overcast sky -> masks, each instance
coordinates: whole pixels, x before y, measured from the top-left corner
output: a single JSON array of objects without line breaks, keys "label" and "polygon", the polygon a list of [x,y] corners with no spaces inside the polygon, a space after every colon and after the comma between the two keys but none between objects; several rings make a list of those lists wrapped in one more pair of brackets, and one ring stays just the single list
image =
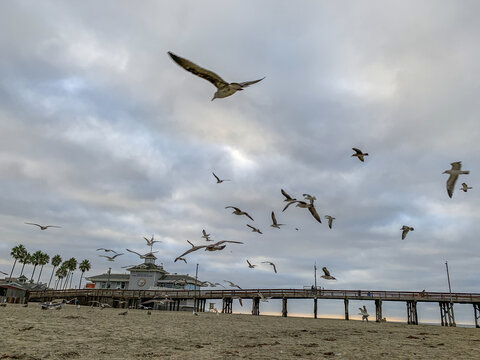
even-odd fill
[{"label": "overcast sky", "polygon": [[[112,272],[122,272],[121,266],[138,263],[138,256],[126,253],[110,264],[94,250],[99,247],[147,252],[143,236],[155,235],[158,260],[170,272],[194,274],[198,262],[201,280],[231,280],[246,288],[297,288],[313,284],[313,264],[328,267],[337,282],[318,281],[322,287],[339,289],[410,290],[448,291],[444,262],[449,261],[453,292],[479,292],[480,231],[479,180],[480,125],[479,120],[480,48],[478,44],[480,3],[473,1],[341,1],[189,1],[143,1],[141,7],[134,1],[3,1],[0,6],[0,270],[9,273],[14,262],[8,252],[20,242],[31,252],[40,250],[66,258],[89,259],[93,268],[86,276],[103,273],[112,265]],[[215,89],[210,83],[180,68],[166,55],[168,50],[217,73],[228,81],[266,79],[228,98],[211,101]],[[316,206],[321,218],[328,214],[336,218],[332,229],[316,222],[307,210],[291,207],[284,212],[281,188],[299,199],[305,192],[317,196]],[[220,252],[198,252],[187,255],[187,264],[172,261],[189,247],[186,240],[203,245],[202,228],[215,239],[243,241]],[[459,178],[452,200],[444,188],[448,175],[441,173],[458,160],[470,174]],[[363,164],[351,156],[353,146],[370,153]],[[23,222],[61,225],[61,229],[42,231]],[[231,214],[228,204],[249,212],[255,221]],[[272,209],[283,226],[280,230],[269,227]],[[401,225],[415,227],[402,242]],[[211,172],[234,181],[216,184]],[[247,223],[261,228],[263,236],[249,231]],[[458,190],[464,181],[474,188],[466,193]],[[279,274],[261,261],[275,261]],[[248,269],[246,259],[260,267]],[[43,281],[48,281],[48,266]]]}]

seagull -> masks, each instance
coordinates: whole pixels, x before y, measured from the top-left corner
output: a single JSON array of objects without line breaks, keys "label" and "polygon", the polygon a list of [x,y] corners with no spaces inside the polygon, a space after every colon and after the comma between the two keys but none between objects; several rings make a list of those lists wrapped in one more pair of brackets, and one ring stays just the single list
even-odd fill
[{"label": "seagull", "polygon": [[102,303],[98,301],[90,301],[90,303],[92,303],[91,307],[95,306],[92,304],[98,304],[98,305],[101,309],[102,310],[107,307],[112,307],[107,303]]},{"label": "seagull", "polygon": [[446,185],[447,189],[447,193],[451,199],[453,194],[455,184],[459,175],[464,174],[468,174],[471,172],[469,171],[462,171],[461,168],[461,161],[457,161],[459,162],[455,162],[451,163],[451,169],[449,170],[444,171],[443,174],[445,174],[445,173],[450,175],[447,181]]},{"label": "seagull", "polygon": [[126,266],[122,266],[121,268],[127,268],[136,266],[138,265],[130,265]]},{"label": "seagull", "polygon": [[99,248],[95,250],[97,251],[104,250],[106,252],[115,252],[113,253],[118,254],[117,252],[111,249]]},{"label": "seagull", "polygon": [[284,198],[284,202],[293,202],[297,200],[296,198],[293,198],[287,193],[282,189],[281,190],[282,195],[284,195],[285,199]]},{"label": "seagull", "polygon": [[0,271],[0,273],[4,275],[8,275],[8,274],[2,271]]},{"label": "seagull", "polygon": [[218,283],[214,283],[207,281],[204,282],[206,283],[211,287],[216,287],[217,285],[220,286],[224,287],[222,284]]},{"label": "seagull", "polygon": [[45,230],[51,227],[54,228],[61,228],[60,226],[50,225],[48,225],[44,226],[39,224],[33,223],[25,222],[25,224],[37,226],[42,230]]},{"label": "seagull", "polygon": [[362,162],[364,162],[364,156],[368,156],[370,154],[366,153],[363,153],[360,149],[356,148],[352,148],[355,152],[355,154],[351,155],[359,158],[358,159]]},{"label": "seagull", "polygon": [[229,283],[230,287],[236,287],[241,290],[244,290],[239,286],[237,285],[232,282],[227,280],[222,280],[225,282]]},{"label": "seagull", "polygon": [[243,244],[243,242],[233,241],[224,240],[216,242],[217,243],[206,245],[194,246],[192,243],[187,240],[192,246],[192,248],[191,248],[182,254],[177,257],[174,261],[175,262],[185,255],[186,255],[194,251],[196,251],[202,248],[205,248],[205,251],[217,251],[222,250],[227,246],[221,244],[228,243],[236,243]]},{"label": "seagull", "polygon": [[120,315],[126,316],[128,314],[128,310],[125,310],[127,311],[117,314]]},{"label": "seagull", "polygon": [[232,181],[229,179],[220,179],[213,171],[212,173],[215,178],[216,178],[217,184],[219,184],[225,181]]},{"label": "seagull", "polygon": [[336,278],[330,275],[330,273],[326,267],[323,267],[322,270],[324,273],[325,274],[320,277],[323,278],[327,280],[336,280]]},{"label": "seagull", "polygon": [[312,204],[313,204],[313,203],[316,199],[316,197],[309,194],[303,194],[304,198]]},{"label": "seagull", "polygon": [[228,83],[219,76],[213,72],[203,68],[186,59],[180,57],[170,52],[167,52],[170,56],[175,62],[186,70],[212,83],[217,89],[212,100],[212,101],[217,98],[222,98],[230,96],[234,94],[235,92],[240,91],[244,88],[256,83],[264,79],[264,78],[256,80],[243,82],[239,83]]},{"label": "seagull", "polygon": [[114,299],[113,301],[116,302],[118,302],[119,305],[124,304],[128,303],[126,302],[128,301],[122,301]]},{"label": "seagull", "polygon": [[462,190],[465,192],[468,192],[466,191],[473,188],[471,187],[467,187],[469,186],[465,183],[462,183],[462,188],[459,189]]},{"label": "seagull", "polygon": [[207,234],[205,230],[203,228],[202,232],[203,236],[201,237],[203,238],[207,241],[214,241],[209,238],[210,234]]},{"label": "seagull", "polygon": [[326,215],[325,218],[328,219],[328,225],[330,229],[332,229],[332,225],[333,221],[335,218],[329,215]]},{"label": "seagull", "polygon": [[177,260],[181,260],[185,262],[187,265],[187,263],[186,259],[182,257],[178,257],[175,261]]},{"label": "seagull", "polygon": [[265,261],[261,263],[266,263],[272,266],[274,270],[275,273],[277,273],[276,267],[274,263],[268,261]]},{"label": "seagull", "polygon": [[[313,217],[320,223],[321,223],[321,219],[317,212],[315,207],[314,207],[313,203],[307,203],[304,201],[295,201],[296,205],[296,207],[305,208],[307,208]],[[283,210],[284,211],[294,202],[290,202]]]},{"label": "seagull", "polygon": [[255,220],[246,212],[242,211],[238,208],[233,206],[228,206],[224,208],[226,209],[228,208],[232,208],[235,210],[231,213],[237,215],[244,215],[251,219],[253,221]]},{"label": "seagull", "polygon": [[121,254],[117,254],[113,256],[109,257],[111,256],[101,255],[98,256],[100,257],[104,257],[108,259],[106,260],[113,262],[116,257],[124,254],[122,252]]},{"label": "seagull", "polygon": [[279,229],[281,228],[279,227],[285,224],[278,224],[275,216],[274,211],[272,211],[271,216],[272,220],[272,224],[269,226]]},{"label": "seagull", "polygon": [[144,259],[147,257],[145,256],[154,255],[152,254],[159,252],[157,251],[153,252],[149,252],[149,253],[143,255],[137,252],[127,249],[126,250],[139,256],[140,258]]},{"label": "seagull", "polygon": [[404,240],[409,231],[414,231],[414,228],[412,227],[408,227],[410,226],[403,225],[401,229],[399,230],[402,230],[402,240]]},{"label": "seagull", "polygon": [[263,234],[259,229],[252,226],[248,224],[246,226],[252,229],[252,232],[256,232],[260,234]]},{"label": "seagull", "polygon": [[154,240],[154,235],[152,235],[151,239],[149,239],[145,237],[144,238],[147,243],[147,247],[148,246],[152,247],[154,243],[158,242],[162,242],[158,240]]},{"label": "seagull", "polygon": [[248,263],[248,267],[253,269],[254,268],[258,265],[252,265],[247,258],[246,262]]},{"label": "seagull", "polygon": [[368,323],[368,319],[369,315],[367,311],[366,307],[364,304],[363,308],[359,308],[360,312],[359,315],[362,315],[362,321],[366,320]]},{"label": "seagull", "polygon": [[270,297],[266,297],[268,298],[264,297],[264,295],[262,293],[258,292],[259,298],[260,296],[260,301],[264,302],[268,302],[268,299],[272,298]]}]

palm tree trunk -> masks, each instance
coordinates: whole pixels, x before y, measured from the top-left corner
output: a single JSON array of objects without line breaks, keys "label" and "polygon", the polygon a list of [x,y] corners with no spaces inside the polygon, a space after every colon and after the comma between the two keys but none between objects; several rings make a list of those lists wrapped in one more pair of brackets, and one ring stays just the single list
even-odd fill
[{"label": "palm tree trunk", "polygon": [[82,279],[84,273],[82,270],[81,275],[78,289],[81,289],[81,285]]},{"label": "palm tree trunk", "polygon": [[38,284],[40,280],[40,279],[43,269],[44,264],[43,266],[42,264],[40,271],[37,281]]},{"label": "palm tree trunk", "polygon": [[12,281],[11,280],[13,273],[17,260],[16,258],[10,274],[10,279],[8,280]]},{"label": "palm tree trunk", "polygon": [[67,272],[66,278],[65,278],[63,290],[66,290],[67,288],[69,278],[70,272]]},{"label": "palm tree trunk", "polygon": [[19,277],[21,277],[23,275],[23,271],[24,269],[25,263],[23,263],[21,272]]},{"label": "palm tree trunk", "polygon": [[33,277],[37,266],[37,264],[35,264],[33,270],[30,281],[33,281]]},{"label": "palm tree trunk", "polygon": [[70,283],[69,287],[71,290],[72,286],[73,274],[73,270],[71,273]]},{"label": "palm tree trunk", "polygon": [[[53,268],[51,276],[49,281],[48,286],[47,288],[51,287],[50,286],[51,281],[53,277],[56,266],[53,267],[55,268]],[[56,290],[56,287],[55,288]]]},{"label": "palm tree trunk", "polygon": [[55,282],[55,289],[56,291],[60,280],[60,278],[57,278]]},{"label": "palm tree trunk", "polygon": [[64,278],[63,277],[61,279],[60,286],[59,287],[61,291],[63,283]]}]

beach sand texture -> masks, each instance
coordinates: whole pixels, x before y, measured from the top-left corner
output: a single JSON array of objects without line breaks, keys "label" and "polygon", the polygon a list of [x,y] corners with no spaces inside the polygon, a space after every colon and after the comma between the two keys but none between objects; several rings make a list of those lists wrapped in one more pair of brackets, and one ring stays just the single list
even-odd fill
[{"label": "beach sand texture", "polygon": [[333,358],[354,359],[480,359],[480,329],[470,328],[451,328],[427,325],[414,325],[323,319],[291,318],[229,314],[200,313],[198,317],[189,312],[152,311],[150,316],[143,310],[130,310],[127,316],[117,315],[124,310],[108,308],[104,310],[82,306],[78,311],[73,305],[66,305],[60,310],[41,310],[39,304],[31,302],[27,308],[10,304],[0,309],[0,359],[214,359],[329,359]]}]

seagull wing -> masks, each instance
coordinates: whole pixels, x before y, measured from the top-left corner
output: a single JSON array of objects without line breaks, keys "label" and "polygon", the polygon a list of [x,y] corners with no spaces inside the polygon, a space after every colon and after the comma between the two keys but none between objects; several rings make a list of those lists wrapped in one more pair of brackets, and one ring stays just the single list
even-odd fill
[{"label": "seagull wing", "polygon": [[42,225],[34,223],[31,223],[25,222],[25,224],[33,225],[37,226],[41,228],[42,226]]},{"label": "seagull wing", "polygon": [[241,212],[242,211],[238,208],[233,206],[229,206],[225,207],[225,209],[230,208],[232,208],[237,211]]},{"label": "seagull wing", "polygon": [[265,78],[265,77],[262,78],[257,80],[249,81],[238,83],[241,87],[247,87],[251,85],[259,82]]},{"label": "seagull wing", "polygon": [[323,267],[322,270],[324,272],[325,276],[330,276],[330,273],[326,267]]},{"label": "seagull wing", "polygon": [[57,228],[62,228],[59,226],[52,225],[48,225],[44,227],[48,228],[50,227]]},{"label": "seagull wing", "polygon": [[255,231],[256,229],[256,228],[248,224],[246,224],[247,226],[248,227]]},{"label": "seagull wing", "polygon": [[291,198],[291,196],[282,189],[281,190],[282,195],[286,198],[286,200],[292,201],[296,199]]},{"label": "seagull wing", "polygon": [[331,230],[332,227],[333,217],[332,219],[331,216],[328,220],[328,225]]},{"label": "seagull wing", "polygon": [[180,258],[190,253],[200,249],[206,247],[206,245],[203,245],[199,246],[195,246],[189,249],[185,252],[177,257],[174,262],[176,262]]},{"label": "seagull wing", "polygon": [[244,215],[251,219],[253,221],[255,220],[246,212],[244,212]]},{"label": "seagull wing", "polygon": [[219,177],[214,173],[212,172],[213,175],[219,183],[220,180]]},{"label": "seagull wing", "polygon": [[273,223],[273,225],[277,225],[277,221],[275,216],[274,211],[272,211],[271,216]]},{"label": "seagull wing", "polygon": [[[186,70],[212,83],[215,87],[220,88],[229,84],[219,76],[213,72],[203,68],[188,60],[184,58],[178,56],[170,52],[167,52],[170,56],[175,62]],[[244,85],[239,84],[243,87]]]},{"label": "seagull wing", "polygon": [[142,258],[145,257],[143,255],[137,252],[127,249],[126,250],[139,256]]},{"label": "seagull wing", "polygon": [[357,154],[362,155],[363,154],[361,150],[357,148],[352,148],[352,151],[353,149],[356,153]]},{"label": "seagull wing", "polygon": [[[223,241],[220,241],[209,246],[214,246],[212,247],[218,246],[224,243],[234,243],[243,244],[243,242],[235,241],[221,240]],[[205,247],[207,246],[202,246]]]},{"label": "seagull wing", "polygon": [[271,263],[271,264],[273,267],[275,273],[277,273],[276,267],[274,263]]},{"label": "seagull wing", "polygon": [[300,202],[298,201],[293,201],[289,202],[283,209],[282,212],[286,210],[290,205],[296,202]]},{"label": "seagull wing", "polygon": [[250,267],[251,265],[251,264],[247,259],[246,262],[247,262]]},{"label": "seagull wing", "polygon": [[[446,184],[447,192],[450,198],[452,198],[455,184],[458,178],[458,174],[450,174],[449,178],[447,180]],[[457,164],[456,163],[452,163],[452,170],[453,168],[453,164]],[[456,169],[454,170],[459,170],[457,169]]]},{"label": "seagull wing", "polygon": [[314,206],[312,205],[308,207],[308,209],[314,218],[320,223],[321,223],[321,219],[316,210]]},{"label": "seagull wing", "polygon": [[111,258],[114,259],[119,256],[122,255],[123,255],[123,253],[119,254],[118,253]]},{"label": "seagull wing", "polygon": [[462,165],[461,164],[460,160],[459,162],[455,162],[451,163],[451,170],[461,170]]}]

